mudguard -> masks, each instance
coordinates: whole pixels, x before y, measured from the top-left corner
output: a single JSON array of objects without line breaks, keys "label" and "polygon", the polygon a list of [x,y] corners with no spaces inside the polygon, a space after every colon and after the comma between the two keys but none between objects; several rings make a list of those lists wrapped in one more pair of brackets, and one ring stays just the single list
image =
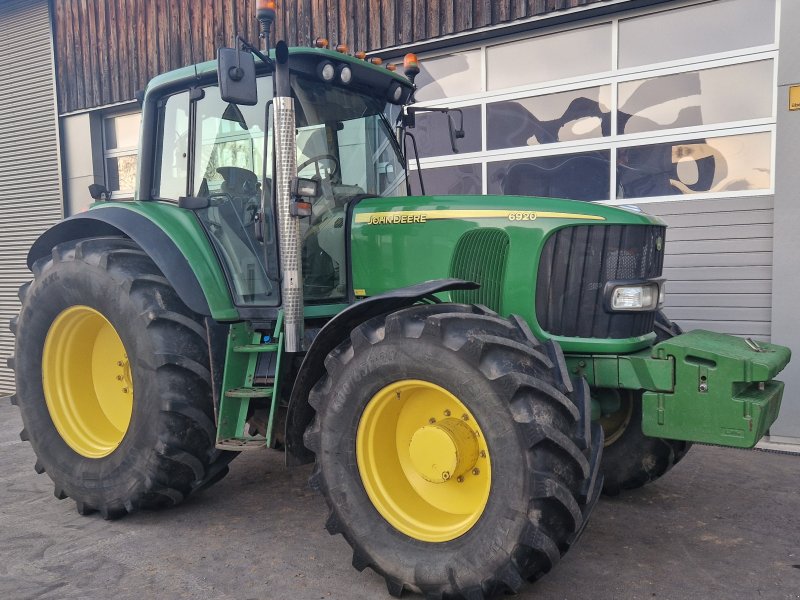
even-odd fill
[{"label": "mudguard", "polygon": [[239,314],[231,299],[224,274],[206,236],[194,215],[176,206],[153,202],[122,202],[104,204],[61,221],[43,233],[31,247],[26,261],[30,269],[38,259],[50,254],[53,247],[62,242],[84,238],[102,236],[125,236],[137,243],[153,260],[187,306],[196,313],[222,321],[238,320]]},{"label": "mudguard", "polygon": [[319,332],[305,356],[293,386],[286,419],[286,461],[289,467],[313,462],[315,456],[303,445],[303,433],[314,418],[315,410],[308,404],[308,396],[312,388],[324,373],[324,360],[331,351],[348,336],[353,329],[367,320],[380,315],[387,314],[412,305],[425,298],[439,292],[476,289],[480,286],[476,283],[457,279],[442,279],[429,281],[384,293],[357,302],[341,312],[328,322]]}]

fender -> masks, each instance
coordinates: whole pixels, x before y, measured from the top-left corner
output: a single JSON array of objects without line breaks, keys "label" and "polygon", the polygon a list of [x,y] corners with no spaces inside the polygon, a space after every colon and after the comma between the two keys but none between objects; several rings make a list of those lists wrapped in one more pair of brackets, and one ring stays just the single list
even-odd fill
[{"label": "fender", "polygon": [[289,467],[313,462],[314,454],[303,445],[303,434],[315,415],[315,411],[308,402],[308,397],[312,388],[323,375],[325,358],[337,345],[347,338],[352,330],[363,322],[380,315],[387,314],[412,305],[433,294],[446,291],[478,289],[479,285],[473,282],[457,279],[434,280],[395,290],[356,302],[335,316],[318,333],[304,358],[294,383],[286,416],[286,462]]},{"label": "fender", "polygon": [[230,321],[239,319],[239,314],[232,300],[219,262],[203,230],[193,214],[176,206],[153,202],[106,203],[61,221],[43,233],[31,247],[26,261],[30,269],[38,259],[50,255],[53,247],[62,242],[97,236],[125,236],[137,243],[156,264],[187,306],[198,314],[212,317],[218,321]]}]

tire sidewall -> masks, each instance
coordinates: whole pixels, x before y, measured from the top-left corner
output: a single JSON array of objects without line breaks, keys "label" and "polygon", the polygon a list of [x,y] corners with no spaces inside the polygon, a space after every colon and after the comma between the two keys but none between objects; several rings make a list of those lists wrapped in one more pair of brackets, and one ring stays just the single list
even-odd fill
[{"label": "tire sidewall", "polygon": [[[77,259],[72,261],[56,262],[31,285],[19,318],[19,326],[24,335],[17,338],[16,347],[17,393],[24,426],[39,460],[52,479],[63,484],[66,494],[102,505],[115,498],[125,498],[131,495],[132,474],[145,472],[150,454],[142,449],[155,449],[158,443],[157,428],[154,422],[159,412],[159,394],[154,364],[154,350],[145,332],[147,325],[142,306],[137,306],[123,285],[114,279],[108,271]],[[56,317],[67,308],[77,305],[89,306],[105,316],[119,335],[130,361],[133,381],[133,411],[128,429],[119,446],[108,456],[100,458],[87,458],[74,451],[56,430],[46,404],[42,381],[42,353],[48,331]]]},{"label": "tire sidewall", "polygon": [[[480,564],[469,565],[476,572],[490,573],[508,559],[527,522],[526,487],[530,485],[524,443],[510,424],[512,420],[507,400],[503,400],[500,387],[455,352],[424,338],[387,340],[360,351],[329,382],[332,388],[325,406],[320,411],[321,443],[317,459],[324,472],[334,510],[351,527],[363,550],[378,565],[392,564],[392,573],[405,573],[405,581],[432,582],[447,580],[447,573],[424,573],[419,570],[438,565],[455,565],[480,556]],[[472,413],[486,437],[491,465],[491,484],[489,498],[480,518],[470,530],[454,540],[432,543],[413,539],[394,528],[379,514],[366,493],[358,468],[356,456],[356,434],[361,416],[372,397],[387,385],[403,379],[419,379],[439,385],[457,397]],[[508,432],[506,436],[493,435],[489,432]]]}]

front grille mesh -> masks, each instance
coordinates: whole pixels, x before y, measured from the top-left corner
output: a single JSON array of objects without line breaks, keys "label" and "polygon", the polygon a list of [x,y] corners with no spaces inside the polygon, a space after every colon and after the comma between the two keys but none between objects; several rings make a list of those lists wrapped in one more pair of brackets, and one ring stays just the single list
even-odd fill
[{"label": "front grille mesh", "polygon": [[540,326],[550,334],[569,337],[618,339],[639,336],[653,331],[655,312],[610,313],[604,309],[603,289],[609,280],[634,280],[660,277],[663,267],[665,227],[649,225],[580,225],[557,230],[545,243],[539,266],[536,293],[536,313]]},{"label": "front grille mesh", "polygon": [[456,290],[451,292],[451,297],[454,302],[473,304],[482,304],[495,311],[501,311],[502,288],[509,246],[508,236],[503,230],[494,228],[480,228],[468,231],[459,239],[454,252],[450,270],[451,277],[479,283],[481,287],[476,290]]}]

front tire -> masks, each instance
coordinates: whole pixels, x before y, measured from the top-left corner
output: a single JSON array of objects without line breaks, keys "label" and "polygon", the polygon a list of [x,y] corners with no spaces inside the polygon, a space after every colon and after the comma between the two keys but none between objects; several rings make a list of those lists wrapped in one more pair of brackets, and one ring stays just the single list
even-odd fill
[{"label": "front tire", "polygon": [[20,288],[22,310],[11,326],[16,335],[15,370],[17,391],[13,401],[19,405],[24,427],[20,437],[31,442],[37,457],[36,472],[46,472],[54,482],[56,498],[73,498],[81,515],[97,511],[107,518],[116,518],[137,509],[176,505],[191,493],[222,479],[235,453],[216,451],[207,336],[202,318],[188,309],[146,253],[128,239],[96,238],[61,244],[34,265],[35,281]]},{"label": "front tire", "polygon": [[[617,495],[623,490],[630,490],[639,488],[663,476],[683,458],[692,446],[690,442],[644,436],[641,428],[642,418],[642,395],[640,391],[620,390],[620,410],[601,419],[605,434],[606,444],[601,465],[604,478],[603,494],[613,496]],[[657,343],[681,334],[681,329],[660,311],[656,314],[655,327]]]},{"label": "front tire", "polygon": [[385,578],[390,593],[399,596],[406,588],[437,598],[487,598],[506,591],[517,591],[525,580],[534,580],[550,570],[581,534],[602,485],[598,472],[603,433],[590,423],[589,391],[582,380],[570,382],[559,347],[552,343],[539,344],[522,320],[501,318],[483,309],[464,305],[441,304],[416,306],[365,322],[326,358],[326,374],[311,392],[310,403],[318,412],[304,439],[317,458],[311,485],[322,492],[331,511],[326,526],[331,534],[341,533],[353,548],[353,565],[360,570],[370,567]]}]

